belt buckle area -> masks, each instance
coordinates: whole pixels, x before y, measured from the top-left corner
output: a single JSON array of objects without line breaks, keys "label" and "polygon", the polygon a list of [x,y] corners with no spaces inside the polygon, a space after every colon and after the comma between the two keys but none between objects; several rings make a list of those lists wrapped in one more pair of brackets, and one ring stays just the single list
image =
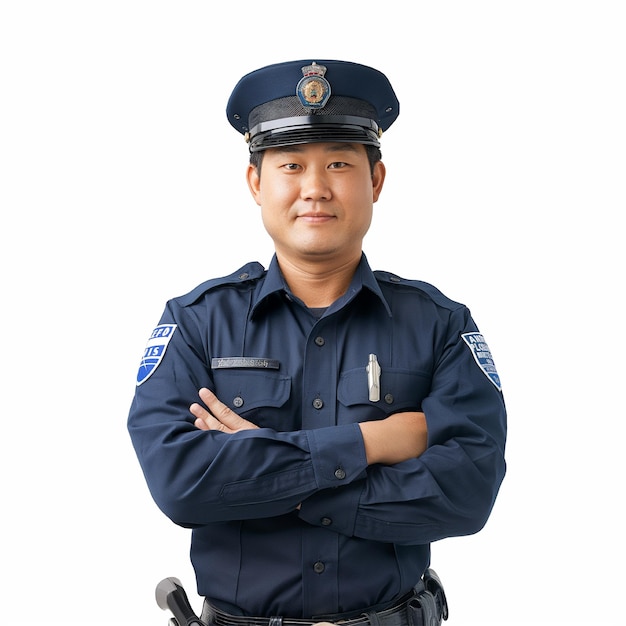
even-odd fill
[{"label": "belt buckle area", "polygon": [[357,626],[410,626],[407,609],[413,594],[409,594],[396,602],[396,604],[378,611],[367,609],[358,614],[353,613],[351,617],[346,617],[338,615],[322,615],[314,616],[310,619],[286,618],[282,616],[275,616],[264,618],[235,615],[231,615],[217,608],[205,600],[205,604],[202,616],[204,621],[211,626]]}]

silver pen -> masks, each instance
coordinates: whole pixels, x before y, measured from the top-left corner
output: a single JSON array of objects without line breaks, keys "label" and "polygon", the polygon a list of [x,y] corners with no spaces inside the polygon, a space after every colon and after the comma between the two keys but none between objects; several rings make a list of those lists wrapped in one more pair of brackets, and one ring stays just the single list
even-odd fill
[{"label": "silver pen", "polygon": [[369,400],[372,402],[378,402],[380,399],[380,383],[381,369],[375,354],[370,354],[368,364],[366,368],[368,379]]}]

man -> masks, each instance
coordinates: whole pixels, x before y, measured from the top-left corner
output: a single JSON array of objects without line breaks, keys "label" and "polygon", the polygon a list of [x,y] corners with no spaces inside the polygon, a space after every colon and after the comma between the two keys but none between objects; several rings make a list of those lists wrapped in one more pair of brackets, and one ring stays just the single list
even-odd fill
[{"label": "man", "polygon": [[399,104],[387,77],[372,68],[349,62],[313,60],[273,64],[242,77],[226,106],[229,122],[247,138],[251,157],[246,179],[276,250],[268,270],[253,262],[226,277],[210,280],[188,294],[170,301],[146,348],[129,417],[129,431],[155,503],[177,524],[193,529],[191,553],[199,594],[206,598],[202,619],[210,624],[272,626],[297,620],[397,626],[438,623],[448,615],[445,597],[436,575],[429,568],[431,541],[478,532],[486,523],[505,472],[505,407],[498,377],[488,347],[466,308],[425,283],[370,270],[361,246],[386,177],[378,140],[399,115]]}]

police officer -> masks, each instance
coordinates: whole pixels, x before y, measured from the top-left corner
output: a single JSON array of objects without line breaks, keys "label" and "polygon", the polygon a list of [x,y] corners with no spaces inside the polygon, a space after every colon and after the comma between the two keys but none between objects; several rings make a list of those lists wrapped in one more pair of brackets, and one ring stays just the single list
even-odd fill
[{"label": "police officer", "polygon": [[361,248],[385,179],[379,139],[399,115],[399,103],[387,77],[375,69],[351,62],[311,59],[270,65],[244,76],[235,87],[227,106],[228,121],[246,138],[251,156],[246,179],[276,251],[268,269],[253,261],[226,277],[209,280],[184,296],[169,300],[141,361],[127,427],[154,501],[174,523],[192,529],[191,555],[199,594],[205,597],[203,620],[219,626],[277,626],[325,621],[390,626],[437,624],[448,615],[445,596],[435,573],[429,569],[431,541],[478,532],[488,519],[505,471],[506,414],[500,383],[487,343],[465,306],[453,301],[429,284],[370,268]]}]

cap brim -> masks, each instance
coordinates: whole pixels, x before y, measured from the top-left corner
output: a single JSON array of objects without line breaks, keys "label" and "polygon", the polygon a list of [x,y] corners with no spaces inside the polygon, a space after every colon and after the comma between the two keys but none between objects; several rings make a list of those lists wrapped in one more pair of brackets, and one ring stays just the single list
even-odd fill
[{"label": "cap brim", "polygon": [[251,130],[249,151],[254,152],[272,148],[309,143],[330,142],[355,143],[380,147],[378,126],[372,120],[353,116],[301,116],[274,120],[261,123]]}]

